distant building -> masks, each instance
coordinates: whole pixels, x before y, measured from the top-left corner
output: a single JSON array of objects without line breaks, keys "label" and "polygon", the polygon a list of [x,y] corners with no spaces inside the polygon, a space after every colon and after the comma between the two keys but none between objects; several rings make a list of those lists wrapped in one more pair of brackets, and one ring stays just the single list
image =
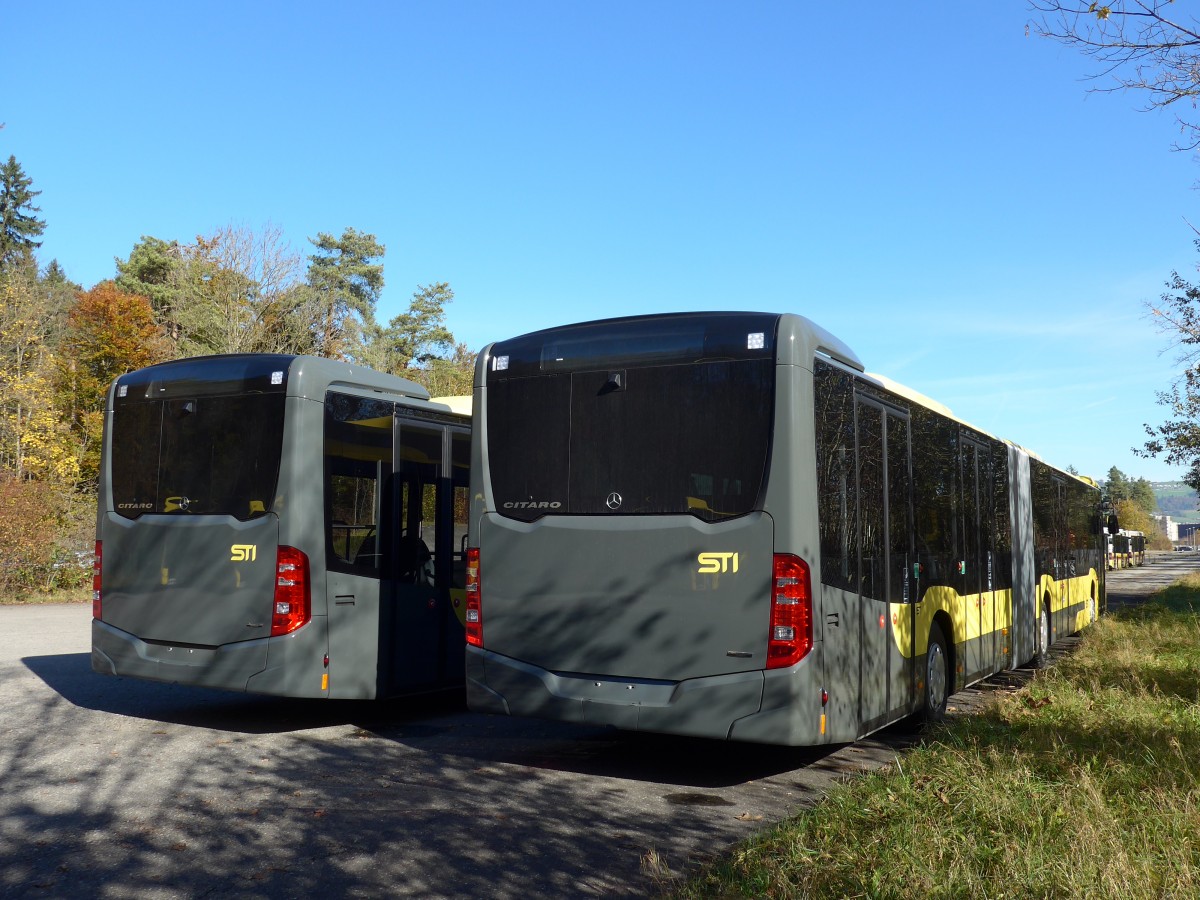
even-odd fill
[{"label": "distant building", "polygon": [[1171,541],[1176,542],[1180,540],[1180,528],[1179,523],[1174,522],[1171,516],[1165,515],[1154,515],[1153,518],[1159,523],[1160,527]]}]

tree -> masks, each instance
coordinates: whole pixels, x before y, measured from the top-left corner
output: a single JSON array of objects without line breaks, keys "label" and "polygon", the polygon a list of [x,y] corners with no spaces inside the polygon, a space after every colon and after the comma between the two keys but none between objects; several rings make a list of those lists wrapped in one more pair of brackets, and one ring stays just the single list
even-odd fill
[{"label": "tree", "polygon": [[112,282],[102,282],[89,291],[81,292],[69,319],[58,369],[60,404],[81,446],[81,476],[88,481],[95,479],[98,471],[105,399],[108,387],[117,376],[169,358],[169,345],[156,321],[148,298],[122,291]]},{"label": "tree", "polygon": [[455,344],[454,352],[450,358],[438,358],[430,360],[424,368],[415,372],[411,368],[405,373],[406,377],[412,377],[427,388],[433,397],[471,395],[473,391],[474,373],[477,354],[470,350],[466,344]]},{"label": "tree", "polygon": [[381,350],[377,364],[385,371],[412,377],[406,370],[412,368],[424,368],[433,360],[442,358],[441,354],[454,347],[454,336],[445,325],[445,306],[453,301],[454,294],[449,284],[443,282],[419,287],[412,295],[408,311],[393,318],[378,339]]},{"label": "tree", "polygon": [[1122,529],[1128,531],[1141,531],[1147,538],[1149,548],[1159,550],[1170,549],[1171,544],[1160,524],[1133,499],[1125,499],[1115,505],[1115,511]]},{"label": "tree", "polygon": [[0,471],[0,508],[4,508],[4,515],[0,517],[0,590],[8,597],[12,592],[31,589],[45,583],[47,574],[53,573],[52,565],[59,523],[56,513],[57,497],[47,484],[23,479],[10,472]]},{"label": "tree", "polygon": [[54,345],[61,330],[63,317],[56,288],[47,289],[40,279],[34,261],[30,258],[15,263],[0,272],[0,468],[13,473],[18,479],[43,478],[74,479],[69,434],[60,427],[61,417],[49,398],[54,364]]},{"label": "tree", "polygon": [[[1168,408],[1171,416],[1166,423],[1158,426],[1144,425],[1148,439],[1137,453],[1144,457],[1164,457],[1168,463],[1188,467],[1183,480],[1195,490],[1200,491],[1200,287],[1191,284],[1175,271],[1166,283],[1169,291],[1161,295],[1158,305],[1148,304],[1161,332],[1166,333],[1179,351],[1178,363],[1184,367],[1183,373],[1170,390],[1157,393],[1158,403]],[[1200,239],[1194,243],[1200,251]]]},{"label": "tree", "polygon": [[[1195,107],[1200,94],[1200,23],[1171,0],[1112,0],[1106,4],[1084,0],[1030,0],[1030,8],[1040,16],[1031,24],[1036,33],[1077,49],[1098,63],[1100,77],[1112,78],[1111,83],[1098,90],[1109,91],[1132,89],[1146,93],[1151,108]],[[1184,137],[1179,149],[1193,149],[1200,145],[1200,123],[1176,116]]]},{"label": "tree", "polygon": [[1118,467],[1114,466],[1109,471],[1104,487],[1104,491],[1108,498],[1114,505],[1130,498],[1130,488],[1128,479]]},{"label": "tree", "polygon": [[382,258],[387,250],[372,234],[360,233],[352,228],[346,228],[339,239],[323,232],[310,239],[317,251],[309,257],[308,284],[315,294],[320,313],[313,326],[314,353],[323,356],[365,363],[370,343],[378,336],[379,331],[375,318],[375,309],[384,281]]},{"label": "tree", "polygon": [[189,279],[184,249],[177,241],[167,241],[150,236],[143,235],[126,260],[116,259],[117,277],[114,285],[122,291],[148,298],[157,321],[164,329],[169,339],[178,347],[184,340],[183,309],[186,305],[186,290]]},{"label": "tree", "polygon": [[33,180],[27,177],[15,157],[10,155],[7,163],[0,167],[0,269],[6,268],[17,261],[31,258],[35,249],[41,246],[41,242],[35,239],[43,235],[46,223],[35,216],[41,209],[32,205],[32,201],[42,192],[29,190]]},{"label": "tree", "polygon": [[290,248],[278,227],[269,224],[260,230],[228,225],[189,244],[143,236],[126,260],[117,260],[119,290],[149,298],[156,320],[172,343],[174,356],[246,352],[313,353],[313,322],[319,319],[315,294],[303,282],[303,262],[300,254]]},{"label": "tree", "polygon": [[1148,480],[1144,478],[1139,478],[1129,484],[1131,500],[1148,515],[1153,515],[1157,509],[1158,505],[1153,489]]},{"label": "tree", "polygon": [[218,230],[210,237],[197,237],[196,244],[184,249],[190,286],[188,294],[197,322],[202,316],[206,327],[196,330],[206,353],[265,352],[311,352],[311,325],[315,311],[301,309],[312,300],[312,291],[302,291],[302,257],[291,249],[279,228],[269,224],[259,231],[230,225]]}]

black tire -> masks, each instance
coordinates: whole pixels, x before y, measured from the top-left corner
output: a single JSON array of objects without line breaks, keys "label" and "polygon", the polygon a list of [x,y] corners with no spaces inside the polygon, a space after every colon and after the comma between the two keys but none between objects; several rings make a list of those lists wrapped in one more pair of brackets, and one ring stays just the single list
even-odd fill
[{"label": "black tire", "polygon": [[1049,664],[1049,651],[1052,638],[1049,604],[1049,600],[1047,596],[1041,604],[1037,628],[1035,634],[1036,648],[1033,663],[1033,668],[1043,668]]},{"label": "black tire", "polygon": [[923,718],[927,721],[934,722],[942,720],[945,716],[953,679],[947,642],[940,625],[935,622],[931,627],[924,667]]}]

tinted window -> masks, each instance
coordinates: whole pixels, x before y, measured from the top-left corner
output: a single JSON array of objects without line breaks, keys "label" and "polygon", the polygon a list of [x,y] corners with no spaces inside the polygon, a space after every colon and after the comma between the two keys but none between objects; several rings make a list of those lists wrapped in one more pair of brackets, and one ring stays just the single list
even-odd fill
[{"label": "tinted window", "polygon": [[547,514],[691,514],[711,522],[756,509],[767,466],[773,413],[775,365],[770,358],[617,368],[491,381],[488,396],[488,446],[493,490],[500,513],[528,521]]},{"label": "tinted window", "polygon": [[818,514],[821,549],[821,578],[823,583],[857,592],[858,581],[856,519],[857,506],[854,465],[855,437],[853,400],[854,383],[852,376],[818,360],[814,368],[815,427],[818,488]]},{"label": "tinted window", "polygon": [[118,403],[114,406],[111,447],[112,490],[117,513],[130,518],[146,513],[230,515],[243,521],[267,513],[274,503],[282,443],[284,395],[277,393]]},{"label": "tinted window", "polygon": [[717,360],[754,359],[774,359],[775,328],[779,317],[773,313],[719,313],[677,314],[596,321],[533,333],[494,344],[487,384],[507,378],[556,372],[594,371],[629,366],[644,367]]},{"label": "tinted window", "polygon": [[953,423],[936,413],[918,406],[913,407],[913,461],[915,532],[919,579],[922,590],[934,586],[955,584],[960,553],[960,543],[956,476],[958,465],[958,430]]},{"label": "tinted window", "polygon": [[993,492],[995,547],[996,564],[995,571],[995,587],[999,590],[1012,588],[1012,568],[1011,521],[1009,497],[1009,483],[1008,450],[1003,444],[995,443],[992,450],[994,463]]},{"label": "tinted window", "polygon": [[562,511],[566,510],[570,467],[569,456],[571,377],[567,374],[500,380],[488,388],[488,446],[493,490],[502,514],[529,521],[549,510]]}]

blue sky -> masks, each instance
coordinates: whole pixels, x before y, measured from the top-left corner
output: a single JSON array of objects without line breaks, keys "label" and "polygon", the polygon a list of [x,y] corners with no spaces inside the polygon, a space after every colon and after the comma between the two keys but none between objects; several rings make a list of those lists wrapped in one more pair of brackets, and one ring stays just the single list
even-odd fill
[{"label": "blue sky", "polygon": [[186,241],[226,225],[281,227],[295,250],[310,253],[309,237],[350,227],[373,233],[387,246],[382,321],[404,310],[416,285],[447,280],[457,294],[446,318],[457,338],[471,346],[566,322],[655,311],[744,309],[801,312],[842,338],[875,370],[933,397],[983,429],[1026,445],[1053,463],[1102,478],[1111,466],[1154,480],[1181,477],[1181,470],[1130,453],[1165,412],[1154,400],[1180,368],[1145,311],[1173,270],[1195,276],[1196,159],[1169,149],[1179,132],[1170,114],[1141,112],[1144,96],[1089,93],[1089,63],[1075,52],[1025,33],[1028,14],[1022,2],[834,5],[647,2],[562,3],[9,3],[4,10],[0,158],[15,155],[33,181],[47,227],[41,254],[86,287],[109,277],[142,235]]}]

